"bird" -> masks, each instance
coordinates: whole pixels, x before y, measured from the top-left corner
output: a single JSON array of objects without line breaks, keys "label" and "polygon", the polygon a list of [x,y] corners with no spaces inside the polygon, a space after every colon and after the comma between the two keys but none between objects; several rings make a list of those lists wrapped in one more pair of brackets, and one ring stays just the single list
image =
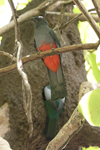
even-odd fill
[{"label": "bird", "polygon": [[[59,55],[54,55],[43,57],[42,59],[47,69],[49,80],[51,92],[51,99],[52,101],[56,101],[57,99],[61,99],[67,96],[66,83],[61,63],[61,55],[57,54]],[[42,16],[36,16],[38,17],[34,17],[31,19],[34,23],[34,46],[37,51],[38,52],[42,52],[50,50],[53,50],[59,47],[61,47],[60,42],[56,34],[48,25],[48,23],[46,19]]]},{"label": "bird", "polygon": [[46,126],[46,138],[47,140],[51,140],[56,136],[58,123],[60,115],[62,112],[64,108],[65,98],[65,97],[61,99],[59,99],[55,101],[51,101],[50,97],[51,93],[50,85],[48,83],[47,87],[46,85],[43,91],[43,96],[45,101],[45,105],[47,112],[47,118],[46,123],[47,121]]}]

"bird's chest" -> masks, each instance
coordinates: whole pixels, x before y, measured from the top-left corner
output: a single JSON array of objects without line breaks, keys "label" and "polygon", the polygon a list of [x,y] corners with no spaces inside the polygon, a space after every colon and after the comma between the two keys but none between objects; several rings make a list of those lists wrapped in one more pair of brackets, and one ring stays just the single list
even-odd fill
[{"label": "bird's chest", "polygon": [[[37,30],[39,31],[35,32],[34,37],[36,43],[36,47],[39,52],[47,51],[52,49],[53,47],[54,49],[57,48],[56,44],[55,44],[53,39],[48,31],[49,30],[45,30],[45,33],[44,30],[40,31],[42,30]],[[54,72],[56,73],[59,67],[60,63],[60,56],[58,55],[53,55],[51,56],[43,57],[43,60],[47,68],[48,68]]]},{"label": "bird's chest", "polygon": [[[47,67],[51,70],[56,73],[59,67],[60,63],[60,56],[58,55],[53,55],[51,56],[43,57],[44,62]],[[44,52],[43,51],[51,50],[53,48],[57,48],[56,44],[54,43],[46,44],[45,40],[42,45],[36,49],[40,52],[40,51]]]},{"label": "bird's chest", "polygon": [[52,43],[54,41],[51,36],[48,30],[47,30],[43,28],[42,30],[42,28],[37,30],[36,30],[34,34],[34,38],[36,43],[36,47],[38,47],[42,46],[42,45],[44,42],[44,40],[46,44]]}]

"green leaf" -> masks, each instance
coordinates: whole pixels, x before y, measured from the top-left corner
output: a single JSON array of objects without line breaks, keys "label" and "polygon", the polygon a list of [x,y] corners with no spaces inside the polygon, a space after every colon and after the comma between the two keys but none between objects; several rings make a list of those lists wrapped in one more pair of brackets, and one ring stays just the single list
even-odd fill
[{"label": "green leaf", "polygon": [[[78,7],[75,6],[73,10],[73,13],[81,13],[81,12]],[[84,0],[82,0],[84,5],[84,6],[88,6],[86,1]]]},{"label": "green leaf", "polygon": [[81,13],[81,12],[78,7],[74,7],[73,12],[74,13]]},{"label": "green leaf", "polygon": [[98,38],[96,34],[92,28],[89,24],[89,23],[85,21],[83,22],[79,21],[78,26],[78,27],[80,34],[82,42],[83,43],[89,43],[93,42],[94,43],[98,41]]},{"label": "green leaf", "polygon": [[78,105],[78,110],[85,118],[90,125],[95,126],[100,126],[100,89],[96,89],[96,90],[91,91],[85,94],[80,101]]},{"label": "green leaf", "polygon": [[78,26],[78,27],[80,34],[82,42],[82,43],[86,43],[87,41],[87,37],[89,40],[89,31],[88,30],[89,26],[88,22],[83,22],[79,21]]},{"label": "green leaf", "polygon": [[5,0],[0,0],[0,5],[4,5],[5,4]]},{"label": "green leaf", "polygon": [[28,0],[28,3],[32,1],[33,0]]},{"label": "green leaf", "polygon": [[19,3],[17,7],[17,10],[21,10],[26,7],[27,4],[33,0],[24,0],[23,3]]},{"label": "green leaf", "polygon": [[100,150],[100,148],[98,147],[92,146],[94,147],[90,146],[89,148],[82,147],[82,150]]},{"label": "green leaf", "polygon": [[78,105],[78,111],[83,115],[90,125],[95,126],[100,126],[100,89],[96,89],[96,90],[91,91],[85,94],[80,101]]},{"label": "green leaf", "polygon": [[95,79],[97,82],[97,84],[100,80],[100,71],[97,66],[96,61],[96,54],[94,53],[89,53],[89,60],[92,71],[93,74]]}]

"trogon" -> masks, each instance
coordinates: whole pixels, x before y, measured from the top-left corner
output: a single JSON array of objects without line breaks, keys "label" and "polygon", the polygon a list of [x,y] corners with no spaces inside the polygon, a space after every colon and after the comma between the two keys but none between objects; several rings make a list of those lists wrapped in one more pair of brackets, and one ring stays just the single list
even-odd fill
[{"label": "trogon", "polygon": [[[61,56],[59,55],[53,55],[51,56],[43,57],[43,59],[44,63],[47,68],[50,83],[51,93],[51,100],[54,101],[58,99],[60,99],[64,98],[67,94],[66,88],[66,84],[62,68],[61,61]],[[34,46],[38,52],[43,52],[48,50],[55,49],[59,47],[61,47],[59,40],[57,36],[53,30],[49,27],[47,22],[45,18],[44,20],[44,17],[40,16],[30,19],[33,20],[35,26],[34,31]]]},{"label": "trogon", "polygon": [[52,101],[50,100],[51,96],[51,92],[50,85],[47,85],[44,89],[43,93],[43,97],[45,101],[46,111],[47,109],[47,116],[46,131],[46,136],[47,140],[51,140],[55,137],[57,130],[57,129],[59,118],[60,115],[63,110],[65,101],[65,97],[61,99],[55,100],[57,101]]}]

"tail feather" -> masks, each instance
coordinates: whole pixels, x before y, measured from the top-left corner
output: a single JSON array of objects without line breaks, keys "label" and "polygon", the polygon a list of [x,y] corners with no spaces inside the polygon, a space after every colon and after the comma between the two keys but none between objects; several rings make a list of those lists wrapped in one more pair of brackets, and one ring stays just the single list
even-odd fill
[{"label": "tail feather", "polygon": [[55,136],[57,132],[57,129],[59,118],[60,115],[63,110],[65,101],[65,98],[60,100],[59,98],[58,100],[54,102],[54,101],[49,100],[47,101],[46,99],[46,109],[48,114],[46,128],[46,137],[48,140],[52,140]]},{"label": "tail feather", "polygon": [[62,98],[67,96],[66,85],[65,79],[63,73],[62,67],[61,64],[60,65],[56,73],[55,73],[49,69],[48,68],[48,73],[50,82],[51,94],[51,100],[54,101],[58,99],[62,99]]},{"label": "tail feather", "polygon": [[51,140],[55,137],[58,123],[58,119],[60,118],[54,118],[52,119],[48,117],[47,124],[48,122],[47,127],[46,136],[47,140]]}]

